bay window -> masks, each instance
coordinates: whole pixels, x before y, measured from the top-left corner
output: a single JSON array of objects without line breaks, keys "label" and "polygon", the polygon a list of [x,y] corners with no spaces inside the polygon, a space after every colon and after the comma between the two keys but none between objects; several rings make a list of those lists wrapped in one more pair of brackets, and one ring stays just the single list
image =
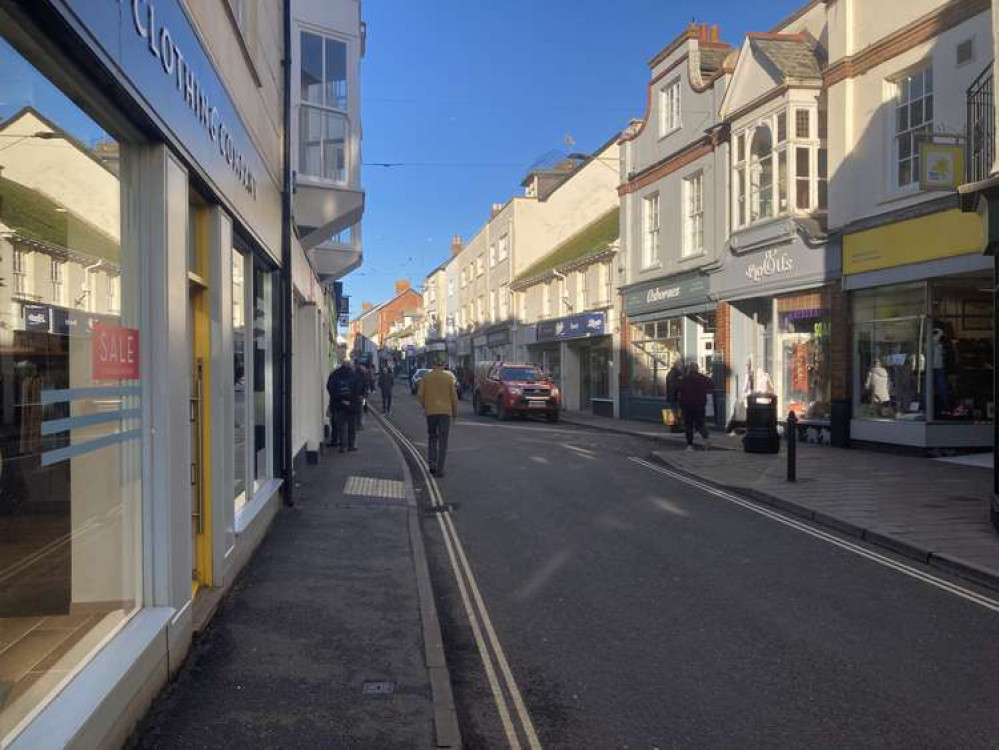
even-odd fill
[{"label": "bay window", "polygon": [[348,95],[347,68],[347,43],[338,40],[303,31],[301,37],[300,97],[299,124],[299,172],[304,176],[341,183],[347,182],[347,147],[349,127],[347,117]]},{"label": "bay window", "polygon": [[792,212],[809,212],[826,209],[827,187],[827,156],[821,140],[814,136],[823,134],[822,111],[798,107],[766,116],[736,133],[733,138],[733,227],[737,229]]}]

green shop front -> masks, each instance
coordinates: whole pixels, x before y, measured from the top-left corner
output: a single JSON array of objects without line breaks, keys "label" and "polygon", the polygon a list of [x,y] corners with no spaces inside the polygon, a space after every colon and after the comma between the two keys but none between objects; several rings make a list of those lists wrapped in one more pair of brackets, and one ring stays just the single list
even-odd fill
[{"label": "green shop front", "polygon": [[[624,320],[622,326],[622,340],[621,417],[659,422],[663,410],[668,405],[667,388],[667,375],[674,363],[688,364],[697,363],[703,373],[713,377],[722,364],[715,350],[716,306],[710,295],[710,276],[699,272],[694,272],[622,288]],[[716,415],[724,415],[724,387],[716,389],[714,409]]]}]

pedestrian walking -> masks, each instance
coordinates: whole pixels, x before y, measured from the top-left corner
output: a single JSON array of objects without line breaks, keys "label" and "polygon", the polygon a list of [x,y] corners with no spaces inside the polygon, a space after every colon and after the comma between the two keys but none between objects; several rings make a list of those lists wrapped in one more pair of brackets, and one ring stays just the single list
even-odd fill
[{"label": "pedestrian walking", "polygon": [[357,420],[360,413],[363,390],[363,380],[350,361],[346,359],[330,376],[327,383],[331,406],[334,413],[334,421],[337,432],[336,439],[340,453],[357,450],[356,441]]},{"label": "pedestrian walking", "polygon": [[684,374],[682,359],[675,359],[667,374],[666,381],[666,395],[669,408],[672,414],[672,423],[670,426],[670,433],[678,433],[682,430],[680,426],[681,420],[681,409],[679,401],[679,386]]},{"label": "pedestrian walking", "polygon": [[445,465],[449,433],[452,420],[457,418],[458,404],[454,378],[444,368],[444,362],[440,360],[434,363],[434,368],[419,384],[418,399],[425,412],[428,429],[428,461],[431,473],[442,478],[445,474]]},{"label": "pedestrian walking", "polygon": [[711,379],[701,374],[697,363],[690,363],[678,385],[678,395],[686,434],[687,450],[693,450],[694,434],[695,430],[701,434],[706,446],[710,445],[709,434],[705,421],[706,402],[713,389],[713,383]]},{"label": "pedestrian walking", "polygon": [[382,398],[382,409],[384,414],[389,414],[391,411],[393,392],[395,381],[395,375],[393,370],[388,365],[384,365],[379,375],[378,383]]}]

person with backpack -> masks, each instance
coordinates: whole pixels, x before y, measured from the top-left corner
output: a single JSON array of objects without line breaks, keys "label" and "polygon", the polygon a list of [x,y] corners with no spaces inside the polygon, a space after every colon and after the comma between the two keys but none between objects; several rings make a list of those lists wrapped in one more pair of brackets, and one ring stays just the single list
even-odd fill
[{"label": "person with backpack", "polygon": [[354,371],[353,363],[346,359],[337,369],[332,372],[327,382],[327,387],[336,430],[336,441],[339,446],[339,452],[356,451],[356,438],[357,424],[363,392],[363,382],[358,373]]}]

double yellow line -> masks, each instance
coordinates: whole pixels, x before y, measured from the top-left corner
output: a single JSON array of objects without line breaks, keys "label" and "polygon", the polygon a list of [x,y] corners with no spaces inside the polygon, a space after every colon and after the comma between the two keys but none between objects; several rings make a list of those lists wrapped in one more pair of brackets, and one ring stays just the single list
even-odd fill
[{"label": "double yellow line", "polygon": [[[424,457],[408,438],[393,424],[379,413],[376,417],[386,430],[414,460],[428,489],[432,506],[441,510],[436,516],[464,607],[508,743],[512,750],[523,750],[525,742],[528,750],[542,750],[534,727],[494,627],[450,514],[444,511],[444,501],[435,479],[430,473]],[[519,721],[519,731],[513,720],[514,713]],[[501,684],[497,671],[502,678]]]}]

